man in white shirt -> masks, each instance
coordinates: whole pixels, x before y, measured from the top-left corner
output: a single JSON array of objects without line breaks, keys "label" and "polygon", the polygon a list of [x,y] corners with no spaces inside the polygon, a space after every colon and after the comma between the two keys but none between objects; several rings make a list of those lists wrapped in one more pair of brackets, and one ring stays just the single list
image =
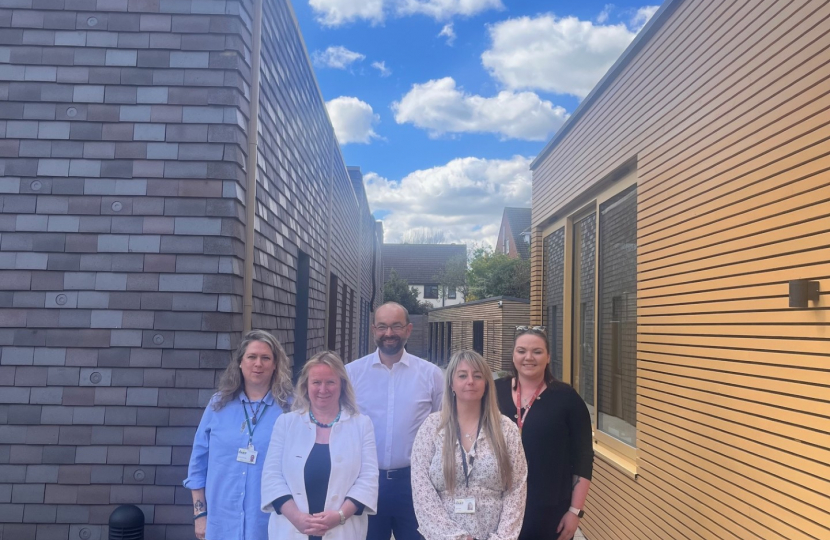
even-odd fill
[{"label": "man in white shirt", "polygon": [[414,511],[410,478],[410,458],[413,442],[419,428],[428,415],[440,409],[443,395],[443,373],[436,365],[405,352],[404,347],[412,331],[408,313],[404,307],[394,302],[388,302],[377,308],[372,329],[378,350],[345,366],[355,391],[360,412],[370,417],[374,426],[380,471],[377,515],[369,516],[369,528],[367,540],[389,540],[394,531],[395,540],[418,540],[420,536]]}]

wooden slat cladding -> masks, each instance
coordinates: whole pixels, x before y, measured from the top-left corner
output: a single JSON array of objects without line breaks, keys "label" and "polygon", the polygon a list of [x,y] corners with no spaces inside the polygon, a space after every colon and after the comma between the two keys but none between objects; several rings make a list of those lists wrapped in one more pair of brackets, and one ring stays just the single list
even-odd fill
[{"label": "wooden slat cladding", "polygon": [[[598,448],[593,484],[582,529],[590,540],[830,539],[830,269],[830,3],[818,0],[740,1],[670,0],[671,6],[601,94],[589,98],[570,130],[534,165],[531,315],[537,323],[543,298],[542,230],[592,201],[624,164],[637,162],[637,212],[637,477],[625,474]],[[788,308],[788,281],[807,278],[820,281],[821,300],[803,311]]]},{"label": "wooden slat cladding", "polygon": [[450,352],[466,349],[473,349],[473,321],[484,321],[484,358],[494,371],[509,369],[512,359],[512,345],[516,326],[529,324],[529,304],[525,301],[501,297],[497,297],[438,309],[429,312],[429,323],[452,322],[452,342],[450,346]]}]

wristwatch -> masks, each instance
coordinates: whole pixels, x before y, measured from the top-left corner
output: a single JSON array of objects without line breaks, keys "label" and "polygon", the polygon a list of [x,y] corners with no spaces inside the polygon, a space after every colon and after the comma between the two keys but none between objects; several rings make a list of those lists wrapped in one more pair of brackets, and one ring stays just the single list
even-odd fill
[{"label": "wristwatch", "polygon": [[345,524],[346,520],[346,518],[344,513],[342,510],[338,510],[338,513],[340,517],[340,524],[341,526]]},{"label": "wristwatch", "polygon": [[581,519],[584,515],[584,510],[578,509],[572,506],[571,506],[568,511],[572,513]]}]

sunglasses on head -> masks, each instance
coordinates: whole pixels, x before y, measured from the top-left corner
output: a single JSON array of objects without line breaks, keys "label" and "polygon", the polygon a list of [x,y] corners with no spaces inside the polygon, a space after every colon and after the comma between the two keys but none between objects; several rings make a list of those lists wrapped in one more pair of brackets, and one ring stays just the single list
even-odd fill
[{"label": "sunglasses on head", "polygon": [[525,332],[532,331],[536,331],[545,332],[546,328],[545,326],[516,326],[516,331],[520,333]]}]

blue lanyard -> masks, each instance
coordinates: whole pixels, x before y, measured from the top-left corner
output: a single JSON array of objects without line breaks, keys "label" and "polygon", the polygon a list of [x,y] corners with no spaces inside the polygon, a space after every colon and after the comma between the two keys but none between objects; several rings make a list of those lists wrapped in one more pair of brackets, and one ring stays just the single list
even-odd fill
[{"label": "blue lanyard", "polygon": [[[252,423],[250,420],[245,402],[243,400],[243,409],[245,414],[246,424],[248,428],[249,436],[249,446],[251,446],[254,432],[258,424],[256,422]],[[261,413],[260,418],[263,416],[268,406],[267,404],[263,404],[262,415]]]}]

